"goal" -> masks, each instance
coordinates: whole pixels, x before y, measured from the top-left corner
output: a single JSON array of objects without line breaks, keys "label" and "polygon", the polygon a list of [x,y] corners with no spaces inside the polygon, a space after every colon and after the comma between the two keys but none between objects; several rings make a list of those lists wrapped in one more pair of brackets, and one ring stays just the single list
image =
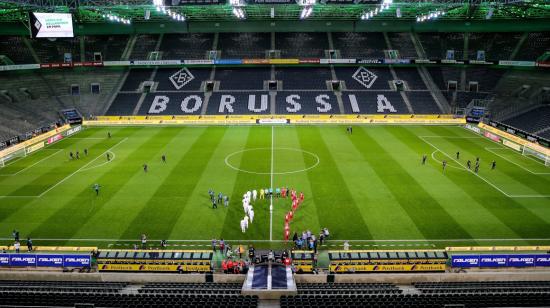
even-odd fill
[{"label": "goal", "polygon": [[27,153],[27,151],[25,147],[23,147],[16,150],[3,154],[2,155],[4,156],[0,156],[0,168],[5,166],[11,161],[24,157],[26,157]]},{"label": "goal", "polygon": [[549,166],[550,168],[550,150],[541,147],[536,145],[531,145],[527,144],[523,146],[522,155],[527,156],[531,156],[544,163],[545,166]]}]

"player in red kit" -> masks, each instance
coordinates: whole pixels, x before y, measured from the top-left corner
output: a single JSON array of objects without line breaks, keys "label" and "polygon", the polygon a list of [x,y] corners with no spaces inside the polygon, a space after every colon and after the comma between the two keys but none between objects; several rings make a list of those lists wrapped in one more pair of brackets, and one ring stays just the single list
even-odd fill
[{"label": "player in red kit", "polygon": [[300,194],[300,202],[303,202],[304,198],[304,195],[302,191]]}]

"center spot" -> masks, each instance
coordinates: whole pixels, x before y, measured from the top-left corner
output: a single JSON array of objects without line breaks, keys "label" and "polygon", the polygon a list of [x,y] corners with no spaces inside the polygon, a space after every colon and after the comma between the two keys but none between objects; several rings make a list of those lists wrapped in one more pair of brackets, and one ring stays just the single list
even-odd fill
[{"label": "center spot", "polygon": [[[228,155],[225,159],[226,166],[238,171],[254,174],[289,174],[307,171],[315,167],[319,164],[319,157],[315,154],[304,150],[292,148],[255,148],[238,151]],[[273,165],[272,163],[273,156]]]}]

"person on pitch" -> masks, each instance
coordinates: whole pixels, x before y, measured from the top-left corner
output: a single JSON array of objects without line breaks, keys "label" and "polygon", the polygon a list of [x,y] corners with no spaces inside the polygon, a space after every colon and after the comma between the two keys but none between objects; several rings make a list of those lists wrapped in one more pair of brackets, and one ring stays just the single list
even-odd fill
[{"label": "person on pitch", "polygon": [[166,156],[164,153],[161,157],[162,162],[165,163],[166,163]]},{"label": "person on pitch", "polygon": [[427,159],[427,155],[425,153],[422,157],[422,165],[425,165]]},{"label": "person on pitch", "polygon": [[106,158],[108,162],[111,160],[110,154],[108,153],[106,153]]},{"label": "person on pitch", "polygon": [[257,198],[258,193],[256,189],[255,188],[252,192],[252,199],[254,202],[258,199]]},{"label": "person on pitch", "polygon": [[143,164],[143,170],[146,174],[148,171],[148,166],[145,162],[145,164]]},{"label": "person on pitch", "polygon": [[99,194],[100,189],[101,187],[100,185],[96,183],[96,184],[93,185],[93,188],[96,193],[96,196],[100,195]]},{"label": "person on pitch", "polygon": [[469,159],[467,162],[467,167],[470,171],[471,169],[471,162]]},{"label": "person on pitch", "polygon": [[458,150],[456,153],[456,158],[457,160],[460,159],[460,153]]},{"label": "person on pitch", "polygon": [[496,161],[493,160],[491,166],[491,170],[495,170],[496,166]]}]

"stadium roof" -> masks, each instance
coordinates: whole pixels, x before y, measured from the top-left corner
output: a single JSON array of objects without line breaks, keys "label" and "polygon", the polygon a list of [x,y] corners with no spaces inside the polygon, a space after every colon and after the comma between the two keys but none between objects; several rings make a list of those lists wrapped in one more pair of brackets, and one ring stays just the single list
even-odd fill
[{"label": "stadium roof", "polygon": [[[550,2],[543,0],[513,1],[509,0],[491,1],[478,0],[474,1],[440,0],[441,1],[397,0],[386,9],[373,16],[374,20],[414,20],[421,16],[437,12],[445,12],[444,16],[437,16],[442,20],[485,20],[489,14],[491,19],[533,19],[550,18]],[[104,15],[110,14],[136,22],[160,22],[173,20],[165,11],[158,11],[151,0],[122,0],[118,1],[106,0],[0,0],[0,22],[11,22],[28,21],[28,11],[51,12],[72,12],[77,23],[99,23],[108,22]],[[232,6],[224,0],[166,0],[162,4],[167,11],[183,15],[187,21],[236,21]],[[308,19],[315,20],[340,20],[345,21],[360,20],[362,15],[379,9],[382,1],[356,0],[324,0],[312,6],[314,11]],[[256,21],[283,20],[299,20],[303,7],[292,0],[249,0],[240,2],[248,20]]]}]

